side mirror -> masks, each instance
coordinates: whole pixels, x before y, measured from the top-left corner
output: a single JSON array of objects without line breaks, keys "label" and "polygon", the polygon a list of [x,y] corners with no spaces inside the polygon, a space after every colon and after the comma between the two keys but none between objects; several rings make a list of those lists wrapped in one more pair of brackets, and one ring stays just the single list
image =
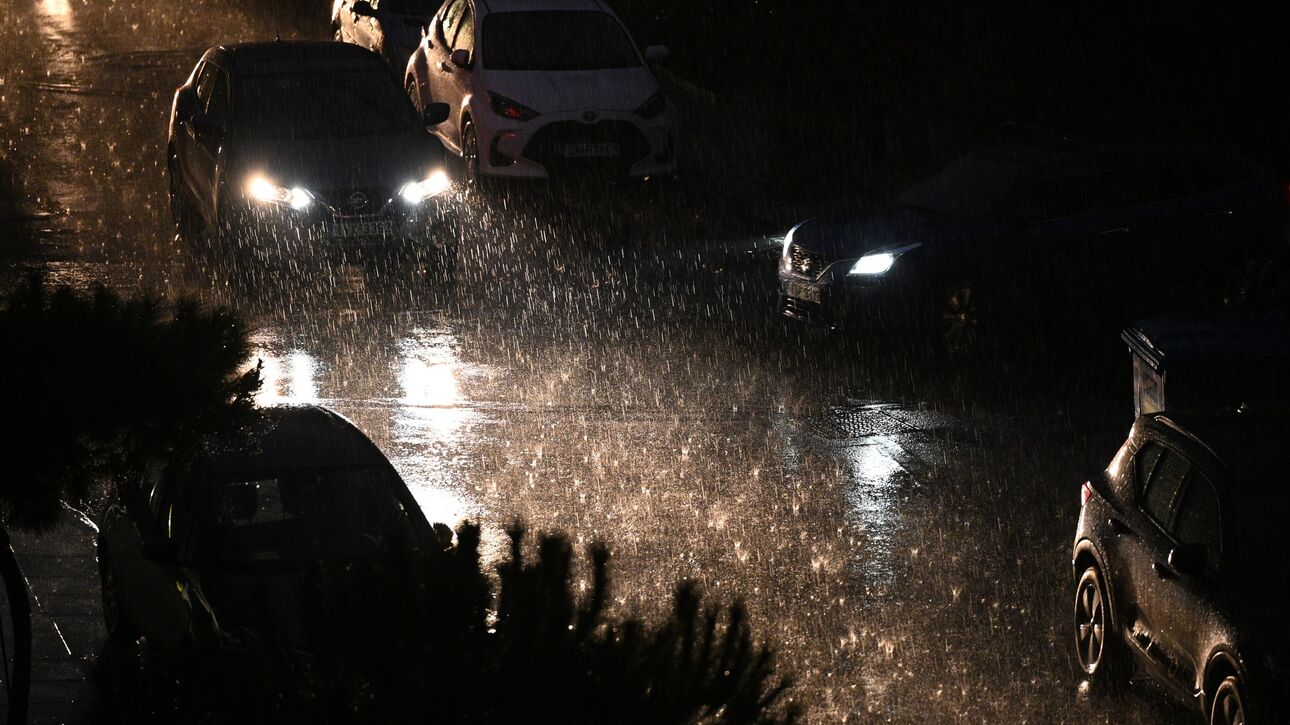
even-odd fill
[{"label": "side mirror", "polygon": [[370,17],[375,15],[375,12],[372,6],[368,0],[356,0],[351,7],[353,14],[357,16]]},{"label": "side mirror", "polygon": [[144,559],[159,564],[177,566],[183,563],[178,553],[170,542],[164,540],[146,541],[142,546],[141,553]]},{"label": "side mirror", "polygon": [[1204,545],[1196,543],[1184,543],[1172,549],[1169,554],[1168,564],[1176,571],[1182,574],[1191,575],[1197,574],[1204,569],[1207,550]]},{"label": "side mirror", "polygon": [[428,126],[440,124],[448,119],[450,112],[450,107],[447,103],[439,102],[433,102],[426,105],[422,110],[422,121],[424,125]]},{"label": "side mirror", "polygon": [[463,49],[457,49],[452,51],[450,58],[451,63],[459,68],[468,69],[471,67],[471,54],[469,50]]},{"label": "side mirror", "polygon": [[659,63],[667,61],[671,56],[671,51],[667,46],[659,45],[651,45],[646,48],[644,55],[647,63]]},{"label": "side mirror", "polygon": [[217,140],[223,136],[224,130],[221,124],[208,114],[204,113],[199,113],[194,115],[191,121],[193,129],[198,136],[202,138],[208,138]]}]

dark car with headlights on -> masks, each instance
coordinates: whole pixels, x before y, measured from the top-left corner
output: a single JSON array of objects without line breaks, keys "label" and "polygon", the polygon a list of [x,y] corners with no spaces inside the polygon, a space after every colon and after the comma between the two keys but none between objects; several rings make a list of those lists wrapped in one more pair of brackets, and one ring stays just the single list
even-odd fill
[{"label": "dark car with headlights on", "polygon": [[350,44],[315,42],[270,42],[218,46],[206,51],[188,79],[175,93],[170,121],[168,163],[172,212],[182,232],[196,233],[204,229],[224,247],[236,245],[261,258],[295,258],[358,245],[435,251],[449,267],[455,261],[456,244],[445,223],[452,212],[452,184],[445,169],[443,147],[425,128],[444,119],[447,109],[442,104],[429,106],[418,115],[377,54]]},{"label": "dark car with headlights on", "polygon": [[841,210],[799,222],[785,237],[778,276],[781,310],[786,316],[843,328],[874,330],[891,325],[932,327],[950,352],[968,352],[1002,321],[1107,319],[1119,327],[1132,316],[1156,310],[1240,306],[1254,270],[1284,245],[1286,188],[1254,164],[1225,150],[1191,145],[1079,142],[1041,131],[1009,127],[906,189],[890,203],[870,208]]},{"label": "dark car with headlights on", "polygon": [[1290,716],[1285,694],[1290,691],[1290,550],[1290,488],[1286,487],[1284,453],[1290,446],[1290,430],[1283,412],[1156,413],[1138,418],[1126,442],[1102,474],[1081,485],[1082,506],[1073,547],[1074,609],[1072,641],[1078,661],[1094,687],[1126,682],[1133,664],[1191,703],[1214,725],[1285,722]]},{"label": "dark car with headlights on", "polygon": [[269,407],[266,428],[255,433],[251,442],[205,460],[157,460],[136,480],[115,482],[97,540],[105,624],[110,637],[119,642],[143,637],[160,662],[175,670],[190,662],[208,662],[233,651],[313,653],[334,633],[325,596],[326,571],[353,570],[425,551],[435,535],[405,484],[379,449],[349,421],[323,407]]}]

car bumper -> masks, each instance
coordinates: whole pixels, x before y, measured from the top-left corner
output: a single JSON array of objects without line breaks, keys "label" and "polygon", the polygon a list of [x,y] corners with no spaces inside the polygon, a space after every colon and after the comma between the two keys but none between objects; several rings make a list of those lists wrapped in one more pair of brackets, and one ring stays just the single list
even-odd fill
[{"label": "car bumper", "polygon": [[582,111],[544,114],[532,121],[521,123],[495,116],[489,108],[473,109],[478,137],[481,173],[496,177],[538,179],[596,176],[636,179],[674,174],[677,168],[674,112],[670,108],[654,119],[643,119],[630,112],[601,112],[591,121],[587,121]]},{"label": "car bumper", "polygon": [[925,297],[917,286],[899,278],[863,280],[830,270],[817,277],[800,275],[781,269],[779,276],[780,313],[784,316],[807,324],[825,326],[834,329],[850,329],[871,330],[908,328],[920,319],[921,300]]},{"label": "car bumper", "polygon": [[447,198],[432,198],[413,208],[402,204],[396,198],[371,214],[345,215],[319,204],[304,211],[275,206],[255,204],[244,208],[237,218],[237,237],[251,242],[261,249],[305,252],[341,248],[402,248],[410,246],[444,246],[446,236],[435,232],[452,217],[454,201]]}]

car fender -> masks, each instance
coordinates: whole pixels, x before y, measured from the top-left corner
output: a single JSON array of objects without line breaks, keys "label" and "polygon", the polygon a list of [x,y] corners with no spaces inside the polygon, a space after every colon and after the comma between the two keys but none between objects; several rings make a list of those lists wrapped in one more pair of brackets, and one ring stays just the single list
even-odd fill
[{"label": "car fender", "polygon": [[[1215,674],[1222,669],[1230,670],[1236,674],[1246,689],[1245,698],[1249,698],[1249,682],[1243,660],[1233,645],[1227,644],[1221,644],[1214,648],[1205,660],[1205,665],[1198,674],[1200,681],[1195,683],[1197,696],[1203,713],[1208,714],[1212,690],[1216,689]],[[1258,703],[1253,703],[1257,709]],[[1246,702],[1247,707],[1252,703]]]},{"label": "car fender", "polygon": [[1115,628],[1119,628],[1121,624],[1118,611],[1118,601],[1116,587],[1113,577],[1100,550],[1092,540],[1086,537],[1077,542],[1073,548],[1072,557],[1072,567],[1073,577],[1077,582],[1083,571],[1076,562],[1083,556],[1088,556],[1092,558],[1101,575],[1103,585],[1107,591],[1111,620]]},{"label": "car fender", "polygon": [[405,86],[407,81],[414,83],[417,91],[417,96],[414,102],[419,112],[424,107],[427,101],[425,96],[428,83],[428,62],[425,52],[424,42],[416,48],[409,58],[405,73]]}]

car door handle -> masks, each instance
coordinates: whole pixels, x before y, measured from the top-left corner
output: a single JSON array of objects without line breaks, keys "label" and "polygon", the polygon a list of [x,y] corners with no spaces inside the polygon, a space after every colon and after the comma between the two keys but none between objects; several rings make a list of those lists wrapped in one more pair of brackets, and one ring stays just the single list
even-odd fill
[{"label": "car door handle", "polygon": [[451,73],[451,69],[449,65],[443,61],[439,61],[437,65],[439,70],[442,72]]},{"label": "car door handle", "polygon": [[1118,227],[1105,230],[1100,232],[1100,236],[1106,236],[1118,234],[1128,233],[1131,231],[1129,227]]}]

